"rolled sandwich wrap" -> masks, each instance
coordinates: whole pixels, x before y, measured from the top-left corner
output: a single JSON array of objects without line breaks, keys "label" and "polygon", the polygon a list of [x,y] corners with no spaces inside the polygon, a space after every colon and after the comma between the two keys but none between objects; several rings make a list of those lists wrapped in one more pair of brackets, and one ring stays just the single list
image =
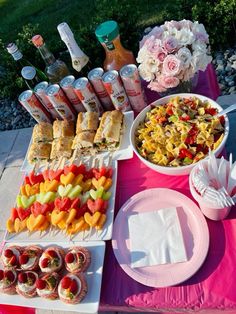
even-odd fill
[{"label": "rolled sandwich wrap", "polygon": [[68,271],[72,273],[85,272],[88,268],[90,264],[91,260],[91,254],[89,250],[87,248],[83,247],[74,247],[70,248],[65,257],[65,266]]},{"label": "rolled sandwich wrap", "polygon": [[27,298],[31,298],[37,295],[36,286],[36,282],[38,278],[38,274],[36,272],[32,271],[26,271],[18,274],[18,281],[16,287],[16,292],[21,295]]},{"label": "rolled sandwich wrap", "polygon": [[23,250],[20,246],[12,245],[13,246],[6,247],[2,252],[1,257],[1,261],[4,267],[10,269],[14,269],[18,268],[19,264],[19,257],[21,254]]},{"label": "rolled sandwich wrap", "polygon": [[32,135],[32,139],[34,143],[43,142],[51,142],[53,139],[53,131],[52,126],[50,123],[44,122],[40,122],[34,126]]},{"label": "rolled sandwich wrap", "polygon": [[76,135],[73,141],[72,148],[73,149],[77,149],[81,151],[86,151],[92,148],[93,148],[93,144],[95,135],[95,132],[85,131]]},{"label": "rolled sandwich wrap", "polygon": [[63,277],[59,284],[58,288],[58,292],[60,300],[65,303],[71,304],[75,304],[81,302],[82,299],[86,296],[87,292],[87,283],[85,277],[83,273],[73,274],[68,273],[67,275]]},{"label": "rolled sandwich wrap", "polygon": [[99,117],[97,113],[95,112],[80,112],[78,115],[76,127],[76,134],[78,134],[85,131],[95,132],[97,130],[99,122]]},{"label": "rolled sandwich wrap", "polygon": [[28,159],[29,163],[34,163],[38,161],[47,160],[50,158],[51,146],[51,144],[49,143],[45,143],[42,142],[38,143],[32,143],[30,147],[27,159]]},{"label": "rolled sandwich wrap", "polygon": [[74,135],[74,123],[75,122],[64,119],[65,120],[55,120],[53,123],[53,138],[56,139],[62,137],[73,137]]},{"label": "rolled sandwich wrap", "polygon": [[50,156],[50,159],[58,159],[61,157],[70,158],[72,153],[72,148],[73,138],[71,137],[59,137],[61,138],[54,139],[52,143],[52,148]]},{"label": "rolled sandwich wrap", "polygon": [[121,132],[123,125],[123,114],[121,111],[115,110],[113,111],[109,111],[104,113],[102,116],[100,124],[95,136],[94,141],[95,147],[97,147],[97,149],[101,151],[106,150],[115,150],[119,148],[121,137]]},{"label": "rolled sandwich wrap", "polygon": [[4,270],[6,271],[0,270],[0,292],[3,293],[11,295],[16,293],[16,289],[17,275],[16,271],[13,269],[9,269],[11,270]]},{"label": "rolled sandwich wrap", "polygon": [[29,245],[24,249],[22,253],[19,257],[19,264],[21,269],[26,271],[27,270],[37,270],[39,267],[39,258],[40,258],[43,251],[39,246],[33,245]]},{"label": "rolled sandwich wrap", "polygon": [[56,247],[49,247],[44,251],[39,260],[39,266],[42,272],[47,273],[57,272],[61,270],[63,266],[64,262],[63,257],[64,259],[64,250],[60,248]]},{"label": "rolled sandwich wrap", "polygon": [[54,272],[52,273],[43,275],[43,276],[36,281],[37,293],[40,297],[53,300],[58,298],[58,286],[60,278],[60,276],[58,273]]}]

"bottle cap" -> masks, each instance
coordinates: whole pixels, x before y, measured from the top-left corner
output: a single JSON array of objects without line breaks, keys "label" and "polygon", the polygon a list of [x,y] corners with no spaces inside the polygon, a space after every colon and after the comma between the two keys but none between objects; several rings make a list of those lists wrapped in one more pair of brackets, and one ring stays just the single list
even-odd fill
[{"label": "bottle cap", "polygon": [[103,23],[98,26],[95,31],[95,34],[100,43],[106,42],[104,43],[109,42],[111,41],[119,35],[119,30],[117,22],[111,20]]},{"label": "bottle cap", "polygon": [[34,67],[28,66],[26,66],[22,68],[21,73],[22,77],[27,80],[32,80],[36,75],[36,69]]},{"label": "bottle cap", "polygon": [[43,45],[44,43],[43,39],[41,35],[36,35],[32,37],[32,42],[37,48]]},{"label": "bottle cap", "polygon": [[63,40],[68,40],[69,38],[74,37],[73,33],[70,28],[66,22],[62,22],[64,23],[60,23],[57,27],[59,33],[62,40],[65,41]]},{"label": "bottle cap", "polygon": [[7,51],[11,54],[15,53],[18,49],[17,45],[14,43],[9,43],[6,48],[7,48]]}]

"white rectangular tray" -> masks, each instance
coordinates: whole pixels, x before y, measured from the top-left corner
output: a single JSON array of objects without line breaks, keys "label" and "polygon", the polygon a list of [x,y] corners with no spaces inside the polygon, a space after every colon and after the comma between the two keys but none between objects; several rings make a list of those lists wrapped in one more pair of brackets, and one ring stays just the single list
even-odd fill
[{"label": "white rectangular tray", "polygon": [[[101,231],[98,231],[94,228],[88,231],[81,232],[77,234],[72,237],[73,241],[89,241],[110,240],[112,237],[113,223],[114,217],[115,201],[117,178],[118,164],[115,159],[112,163],[113,174],[112,179],[113,183],[111,189],[108,191],[111,191],[111,196],[106,214],[107,214],[107,220]],[[40,234],[40,232],[35,232],[29,233],[28,231],[24,231],[19,233],[8,233],[7,231],[6,237],[6,241],[11,242],[22,241],[26,242],[28,241],[33,242],[31,241],[39,242],[37,241],[50,242],[54,241],[59,242],[68,241],[70,236],[64,235],[66,234],[59,230],[54,230],[48,229],[50,230],[45,231]],[[10,210],[9,213],[10,216]]]},{"label": "white rectangular tray", "polygon": [[[0,294],[0,304],[5,304],[21,306],[34,308],[38,308],[50,310],[73,311],[83,313],[94,313],[98,311],[100,297],[102,277],[104,257],[105,251],[105,243],[102,241],[98,241],[96,242],[80,242],[60,243],[60,246],[64,248],[68,248],[72,246],[83,246],[87,248],[91,253],[91,263],[88,269],[85,273],[86,278],[88,287],[88,292],[84,299],[78,304],[72,305],[64,303],[58,299],[56,300],[49,300],[39,297],[29,298],[25,298],[17,294],[13,295]],[[13,243],[20,246],[29,245],[29,243],[25,243]],[[49,244],[41,243],[40,244],[43,248],[47,248]],[[56,241],[50,244],[57,246]],[[5,245],[9,247],[9,243]]]},{"label": "white rectangular tray", "polygon": [[[129,111],[124,113],[124,126],[123,133],[120,146],[118,150],[113,152],[112,154],[113,160],[122,160],[131,159],[133,156],[133,152],[132,148],[130,144],[129,136],[131,127],[134,119],[134,115],[133,111]],[[29,164],[27,158],[29,150],[29,148],[32,142],[32,137],[27,151],[25,158],[21,167],[21,171],[24,172],[28,173],[33,169],[33,165]],[[105,152],[107,153],[99,153],[95,156],[105,156],[109,153]]]}]

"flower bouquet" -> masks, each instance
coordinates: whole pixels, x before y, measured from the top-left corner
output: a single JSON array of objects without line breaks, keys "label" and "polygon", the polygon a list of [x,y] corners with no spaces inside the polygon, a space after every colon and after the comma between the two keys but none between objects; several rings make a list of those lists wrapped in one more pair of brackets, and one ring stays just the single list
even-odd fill
[{"label": "flower bouquet", "polygon": [[164,25],[154,27],[147,35],[145,35],[140,43],[140,49],[138,53],[137,62],[140,63],[139,68],[139,73],[144,80],[150,82],[147,87],[153,90],[162,93],[177,87],[177,86],[190,81],[199,70],[204,71],[213,58],[210,56],[209,37],[205,29],[204,25],[197,22],[192,22],[188,20],[184,20],[180,21],[175,21],[165,22]]}]

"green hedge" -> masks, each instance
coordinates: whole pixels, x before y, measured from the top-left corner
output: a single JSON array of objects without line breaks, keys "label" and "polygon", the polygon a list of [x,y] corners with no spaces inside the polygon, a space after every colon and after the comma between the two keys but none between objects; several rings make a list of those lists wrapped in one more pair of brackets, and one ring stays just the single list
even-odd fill
[{"label": "green hedge", "polygon": [[[137,56],[138,48],[138,43],[142,36],[144,29],[149,26],[159,25],[168,20],[177,20],[184,19],[197,20],[205,25],[210,37],[211,46],[213,51],[218,50],[231,45],[235,42],[235,29],[234,18],[236,9],[235,6],[235,0],[176,0],[161,1],[151,0],[146,1],[132,0],[128,1],[124,0],[110,0],[68,1],[67,5],[72,8],[60,7],[65,1],[58,0],[57,12],[56,17],[47,17],[45,12],[52,13],[52,7],[56,1],[45,0],[45,9],[40,16],[40,11],[43,7],[43,0],[38,1],[38,5],[41,4],[31,23],[17,24],[15,30],[16,34],[12,34],[12,25],[8,26],[10,34],[18,44],[25,57],[37,66],[43,69],[44,64],[37,51],[32,45],[30,40],[34,34],[41,33],[46,40],[49,47],[54,54],[70,64],[70,58],[67,52],[65,52],[65,45],[60,39],[56,29],[57,24],[66,20],[73,30],[76,38],[80,46],[89,56],[93,66],[101,66],[104,58],[104,54],[103,49],[96,39],[94,33],[96,26],[103,21],[110,19],[114,19],[119,23],[122,42],[124,46],[132,50]],[[16,70],[15,64],[12,58],[6,51],[5,46],[9,40],[6,29],[3,35],[0,31],[0,56],[0,64],[6,71],[0,71],[2,77],[0,77],[0,97],[7,97],[14,98],[18,96],[21,91],[25,89],[24,83]],[[84,3],[75,15],[75,6]],[[37,0],[32,0],[30,10],[34,9],[32,3]],[[86,6],[89,2],[87,9],[90,13],[86,13]],[[21,29],[17,31],[20,25]],[[41,22],[45,19],[45,23]]]}]

